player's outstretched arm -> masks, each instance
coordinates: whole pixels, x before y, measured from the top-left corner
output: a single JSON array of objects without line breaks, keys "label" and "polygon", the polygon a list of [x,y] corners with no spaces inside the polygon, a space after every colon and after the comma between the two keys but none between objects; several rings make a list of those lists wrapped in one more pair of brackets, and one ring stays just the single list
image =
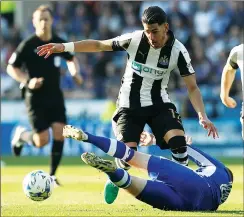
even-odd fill
[{"label": "player's outstretched arm", "polygon": [[51,43],[47,44],[37,47],[38,52],[36,53],[40,56],[44,56],[44,58],[48,58],[51,54],[55,53],[68,52],[95,52],[108,51],[112,51],[112,40],[105,40],[101,41],[97,40],[83,40],[81,41],[65,43]]}]

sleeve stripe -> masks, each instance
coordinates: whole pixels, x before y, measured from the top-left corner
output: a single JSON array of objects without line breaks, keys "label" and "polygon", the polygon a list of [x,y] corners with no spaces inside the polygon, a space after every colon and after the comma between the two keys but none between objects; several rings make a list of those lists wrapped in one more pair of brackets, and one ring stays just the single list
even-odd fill
[{"label": "sleeve stripe", "polygon": [[112,43],[112,47],[113,51],[124,51],[124,48],[120,46],[119,42],[117,41],[113,41]]},{"label": "sleeve stripe", "polygon": [[112,43],[112,49],[115,51],[122,51],[127,50],[129,46],[132,39],[131,38],[126,40],[120,41],[116,41],[115,39]]},{"label": "sleeve stripe", "polygon": [[193,149],[192,147],[188,146],[187,147],[187,151],[188,155],[192,157],[192,158],[196,160],[204,166],[215,166],[212,162],[208,160],[208,158],[203,155],[199,152]]},{"label": "sleeve stripe", "polygon": [[193,73],[189,71],[190,66],[191,68],[191,63],[189,62],[188,64],[184,56],[181,51],[180,51],[178,59],[178,61],[177,65],[179,69],[180,73],[180,75],[184,77],[185,76],[191,75]]}]

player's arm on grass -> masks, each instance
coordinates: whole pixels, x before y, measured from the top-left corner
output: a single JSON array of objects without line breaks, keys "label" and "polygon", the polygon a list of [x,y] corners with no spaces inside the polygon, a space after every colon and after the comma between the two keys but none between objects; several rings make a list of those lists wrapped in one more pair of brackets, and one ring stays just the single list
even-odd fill
[{"label": "player's arm on grass", "polygon": [[[198,149],[196,147],[192,147],[192,137],[187,135],[185,135],[186,144],[188,145],[187,150],[187,152],[189,156],[189,158],[199,166],[207,166],[212,165],[208,163],[211,162],[206,158],[201,158],[202,161],[200,163],[199,159],[196,158],[197,155],[198,157],[198,153],[200,153],[207,157],[211,159],[212,158],[208,155],[202,152]],[[144,131],[141,133],[140,140],[140,146],[148,146],[155,145],[156,141],[154,135],[146,131]]]},{"label": "player's arm on grass", "polygon": [[[140,146],[150,146],[154,144],[155,146],[156,142],[156,139],[154,135],[146,131],[143,131],[140,136]],[[185,135],[186,143],[189,145],[193,144],[192,143],[192,137]]]}]

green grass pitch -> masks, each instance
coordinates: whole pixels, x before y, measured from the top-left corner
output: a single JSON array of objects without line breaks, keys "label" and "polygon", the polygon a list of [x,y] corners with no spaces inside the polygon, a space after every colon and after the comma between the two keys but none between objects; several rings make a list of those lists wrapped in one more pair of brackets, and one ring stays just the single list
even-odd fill
[{"label": "green grass pitch", "polygon": [[[241,159],[233,160],[224,160],[232,170],[234,174],[234,182],[233,189],[226,203],[219,207],[219,210],[215,212],[180,212],[162,211],[151,207],[137,200],[122,190],[120,190],[119,195],[114,204],[108,206],[103,200],[103,187],[106,180],[105,174],[83,164],[78,157],[70,158],[64,157],[62,164],[59,169],[57,174],[64,187],[55,188],[52,196],[44,202],[35,202],[25,197],[22,188],[22,181],[25,175],[32,170],[40,169],[49,172],[48,162],[48,158],[33,157],[31,158],[21,158],[17,159],[12,157],[3,157],[2,160],[6,162],[6,166],[1,168],[1,216],[219,216],[243,216],[243,163]],[[146,174],[136,169],[132,169],[131,174],[146,177]]]}]

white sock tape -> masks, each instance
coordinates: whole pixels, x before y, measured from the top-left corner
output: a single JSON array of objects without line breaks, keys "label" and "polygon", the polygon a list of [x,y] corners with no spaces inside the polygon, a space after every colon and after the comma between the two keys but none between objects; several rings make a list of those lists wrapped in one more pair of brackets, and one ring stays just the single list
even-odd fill
[{"label": "white sock tape", "polygon": [[71,42],[67,43],[62,43],[64,46],[64,52],[74,52],[74,42]]}]

